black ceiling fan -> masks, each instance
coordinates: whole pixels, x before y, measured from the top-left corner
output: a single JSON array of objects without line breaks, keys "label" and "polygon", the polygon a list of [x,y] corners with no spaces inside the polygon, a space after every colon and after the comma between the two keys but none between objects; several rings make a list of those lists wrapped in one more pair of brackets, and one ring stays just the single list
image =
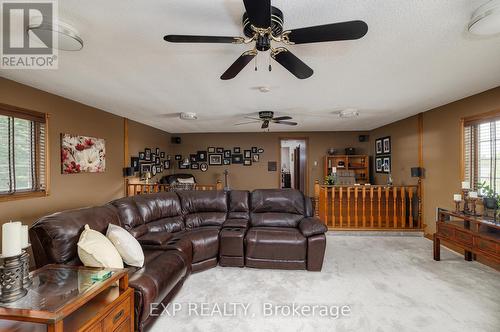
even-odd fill
[{"label": "black ceiling fan", "polygon": [[248,122],[239,123],[235,124],[235,126],[262,122],[261,129],[268,129],[270,124],[270,123],[286,125],[292,126],[296,126],[297,124],[296,122],[288,121],[286,120],[292,120],[292,117],[288,116],[274,117],[274,112],[270,111],[260,111],[258,119],[255,117],[245,116],[245,118],[253,120]]},{"label": "black ceiling fan", "polygon": [[246,11],[243,16],[243,25],[244,35],[248,38],[240,37],[213,36],[173,35],[165,35],[164,40],[169,42],[180,43],[220,43],[247,44],[255,42],[255,47],[243,53],[226,71],[220,78],[224,80],[232,79],[257,55],[258,51],[266,51],[271,50],[271,57],[279,63],[299,79],[305,79],[313,75],[313,70],[298,58],[285,47],[273,47],[270,42],[278,42],[288,45],[335,41],[361,39],[368,31],[368,25],[364,22],[359,20],[315,26],[283,31],[284,20],[282,11],[271,5],[271,0],[243,0]]}]

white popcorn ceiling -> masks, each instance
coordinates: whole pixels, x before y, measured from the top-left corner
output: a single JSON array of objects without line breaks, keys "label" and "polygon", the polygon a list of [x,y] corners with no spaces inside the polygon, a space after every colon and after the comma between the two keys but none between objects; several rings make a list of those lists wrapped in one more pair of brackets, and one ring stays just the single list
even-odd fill
[{"label": "white popcorn ceiling", "polygon": [[[261,53],[258,57],[259,71],[255,72],[251,62],[234,80],[223,81],[218,78],[250,45],[211,44],[168,44],[162,39],[165,34],[192,34],[242,36],[241,17],[245,9],[241,0],[155,0],[143,1],[117,0],[95,1],[63,0],[58,2],[60,18],[77,28],[86,44],[81,52],[59,52],[59,70],[1,70],[1,76],[59,95],[174,133],[201,132],[261,131],[259,124],[232,126],[248,115],[263,110],[274,110],[277,116],[290,113],[299,124],[295,127],[271,125],[271,131],[369,130],[500,85],[500,37],[479,38],[469,35],[466,28],[474,10],[487,0],[276,0],[272,3],[284,12],[286,29],[358,19],[366,21],[369,26],[369,33],[362,40],[291,46],[287,47],[314,70],[314,75],[308,80],[298,80],[273,60],[273,72],[268,72],[269,55]],[[341,119],[331,113],[345,108],[359,109],[360,117]],[[197,112],[197,121],[181,121],[172,113]],[[260,86],[271,87],[267,94],[259,91]]]}]

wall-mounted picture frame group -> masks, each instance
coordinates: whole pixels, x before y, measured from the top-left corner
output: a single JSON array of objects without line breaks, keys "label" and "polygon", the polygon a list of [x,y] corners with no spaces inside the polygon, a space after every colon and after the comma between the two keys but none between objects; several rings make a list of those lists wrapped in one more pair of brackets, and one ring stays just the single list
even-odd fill
[{"label": "wall-mounted picture frame group", "polygon": [[392,151],[391,143],[391,139],[390,135],[385,137],[379,138],[375,140],[375,173],[385,173],[387,174],[391,172],[392,165],[391,164],[391,149]]},{"label": "wall-mounted picture frame group", "polygon": [[387,173],[385,174],[391,173],[391,157],[389,156],[383,156],[379,157],[376,157],[375,160],[375,171],[378,173]]}]

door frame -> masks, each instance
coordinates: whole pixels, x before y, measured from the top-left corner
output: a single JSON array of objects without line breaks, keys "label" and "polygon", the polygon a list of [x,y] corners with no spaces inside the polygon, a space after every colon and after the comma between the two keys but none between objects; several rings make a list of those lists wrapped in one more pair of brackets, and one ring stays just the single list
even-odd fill
[{"label": "door frame", "polygon": [[309,137],[305,136],[300,136],[296,137],[292,136],[279,136],[278,139],[278,147],[279,145],[278,152],[279,150],[278,159],[279,163],[278,164],[278,188],[281,188],[281,168],[282,164],[281,151],[281,142],[284,140],[303,140],[305,143],[305,165],[304,178],[305,182],[304,195],[309,196],[310,191],[309,174],[309,164],[308,160],[309,150]]}]

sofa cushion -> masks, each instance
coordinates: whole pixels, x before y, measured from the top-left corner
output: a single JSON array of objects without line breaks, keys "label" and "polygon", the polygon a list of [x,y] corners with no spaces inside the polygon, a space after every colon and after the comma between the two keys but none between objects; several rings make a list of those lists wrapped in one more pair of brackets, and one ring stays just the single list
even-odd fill
[{"label": "sofa cushion", "polygon": [[184,214],[189,214],[207,212],[220,212],[227,213],[227,200],[226,193],[222,191],[208,190],[210,191],[181,191],[177,192],[181,200],[182,210]]},{"label": "sofa cushion", "polygon": [[228,219],[224,222],[223,227],[224,228],[247,228],[248,226],[249,221],[246,219]]},{"label": "sofa cushion", "polygon": [[153,245],[160,246],[164,244],[173,238],[173,234],[166,232],[156,232],[152,233],[147,233],[142,236],[138,238],[138,242],[142,245]]},{"label": "sofa cushion", "polygon": [[302,219],[299,224],[299,228],[302,234],[306,237],[327,233],[328,229],[325,225],[320,219],[313,217],[308,217],[303,219]]},{"label": "sofa cushion", "polygon": [[176,217],[172,217],[159,219],[148,223],[146,225],[148,232],[169,232],[169,233],[181,231],[185,229],[185,225],[182,216],[178,216]]},{"label": "sofa cushion", "polygon": [[111,204],[117,208],[120,218],[121,226],[127,230],[130,230],[143,224],[144,222],[138,209],[135,202],[134,197],[126,197],[116,200],[112,201]]},{"label": "sofa cushion", "polygon": [[195,263],[219,256],[218,255],[219,245],[219,228],[215,227],[201,227],[185,232],[182,236],[190,239],[192,244],[193,255],[192,259],[194,264]]},{"label": "sofa cushion", "polygon": [[228,194],[228,200],[229,204],[228,211],[228,218],[235,219],[249,219],[249,191],[231,190]]},{"label": "sofa cushion", "polygon": [[226,220],[226,212],[201,212],[199,213],[194,213],[185,215],[185,220],[186,228],[192,229],[204,226],[216,226],[221,227]]},{"label": "sofa cushion", "polygon": [[116,225],[110,224],[107,231],[106,236],[112,243],[126,264],[131,266],[142,267],[144,263],[144,254],[142,249],[139,243],[131,234],[121,227]]},{"label": "sofa cushion", "polygon": [[30,229],[30,236],[36,265],[40,267],[46,264],[56,263],[57,264],[76,264],[81,263],[78,258],[77,251],[77,245],[80,235],[87,223],[92,229],[104,234],[109,224],[119,225],[120,223],[118,212],[114,206],[108,204],[103,206],[79,209],[60,212],[47,216],[41,218],[34,223]]},{"label": "sofa cushion", "polygon": [[246,237],[246,256],[251,258],[273,260],[305,260],[307,252],[307,240],[298,229],[293,228],[271,227],[253,227],[248,230]]},{"label": "sofa cushion", "polygon": [[292,189],[266,189],[262,190],[256,190],[252,193],[251,206],[251,225],[255,227],[260,227],[264,226],[271,227],[297,227],[299,222],[305,215],[306,211],[304,197],[300,191]]},{"label": "sofa cushion", "polygon": [[110,240],[106,236],[99,232],[91,229],[86,224],[77,244],[78,248],[78,255],[81,261],[85,266],[90,267],[119,268],[123,268],[123,261],[121,255]]},{"label": "sofa cushion", "polygon": [[137,320],[144,321],[149,317],[150,307],[151,303],[160,303],[177,284],[183,280],[187,272],[187,267],[181,254],[174,250],[169,251],[160,251],[158,255],[155,251],[146,251],[144,268],[138,269],[129,276],[129,286],[133,288],[136,293],[136,306],[139,307]]}]

